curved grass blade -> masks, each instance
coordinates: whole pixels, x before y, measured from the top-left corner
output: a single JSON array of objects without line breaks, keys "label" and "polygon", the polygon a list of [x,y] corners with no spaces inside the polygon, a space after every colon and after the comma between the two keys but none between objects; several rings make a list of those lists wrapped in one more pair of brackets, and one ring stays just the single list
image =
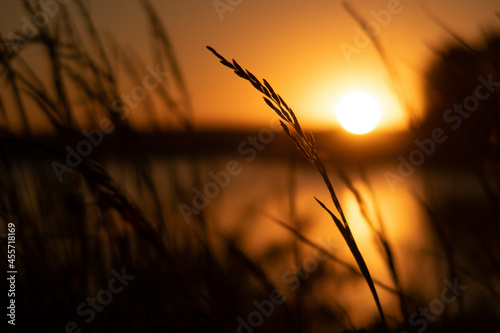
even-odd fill
[{"label": "curved grass blade", "polygon": [[[269,83],[265,79],[263,84],[252,74],[244,69],[233,59],[232,63],[228,61],[211,47],[207,46],[207,49],[211,51],[221,62],[225,66],[231,68],[237,75],[251,83],[257,89],[271,99],[264,98],[265,102],[285,121],[280,121],[281,126],[287,135],[293,140],[297,147],[304,157],[316,167],[323,179],[331,196],[333,202],[340,216],[340,219],[327,208],[322,202],[315,198],[318,202],[331,216],[342,235],[357,263],[369,287],[374,299],[383,325],[386,326],[384,315],[375,286],[365,262],[359,250],[351,232],[339,201],[329,178],[322,160],[318,152],[312,135],[309,137],[304,134],[298,120],[293,111],[285,102],[280,95],[276,93]],[[278,107],[282,112],[277,112]],[[284,115],[286,119],[281,116]]]}]

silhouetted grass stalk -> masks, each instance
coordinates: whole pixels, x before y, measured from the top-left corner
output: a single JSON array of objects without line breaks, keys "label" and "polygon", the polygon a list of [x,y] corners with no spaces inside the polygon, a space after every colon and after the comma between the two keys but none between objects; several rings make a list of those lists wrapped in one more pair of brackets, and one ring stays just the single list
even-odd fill
[{"label": "silhouetted grass stalk", "polygon": [[315,141],[311,132],[307,136],[303,131],[293,111],[275,91],[267,81],[263,78],[263,84],[250,72],[244,69],[234,60],[229,62],[212,48],[208,46],[207,47],[214,55],[218,57],[223,65],[230,68],[240,77],[248,81],[258,90],[265,95],[264,100],[274,111],[281,119],[280,123],[284,131],[294,142],[298,149],[307,160],[316,167],[322,178],[330,194],[332,200],[340,217],[340,219],[319,200],[315,197],[320,206],[327,211],[333,220],[349,248],[370,289],[376,304],[382,322],[385,326],[385,320],[384,315],[375,286],[368,269],[355,241],[336,194],[326,171],[324,164],[317,151]]},{"label": "silhouetted grass stalk", "polygon": [[[351,272],[357,275],[363,276],[363,274],[358,271],[355,266],[350,265],[349,263],[338,258],[335,255],[319,244],[314,242],[308,238],[303,235],[300,231],[290,226],[284,222],[266,213],[262,213],[269,218],[274,222],[281,226],[295,235],[299,241],[313,248],[317,249],[324,254],[327,255],[327,259],[338,264],[347,269]],[[396,295],[398,291],[392,287],[385,284],[377,279],[373,279],[374,284],[387,291]]]},{"label": "silhouetted grass stalk", "polygon": [[409,316],[406,310],[406,301],[396,269],[393,252],[386,235],[383,221],[380,214],[373,190],[366,176],[361,170],[360,174],[364,182],[367,186],[371,195],[371,198],[374,206],[376,218],[379,225],[379,229],[377,229],[368,213],[367,204],[346,173],[339,169],[337,169],[338,174],[348,189],[352,192],[360,210],[362,216],[366,222],[374,236],[375,240],[391,274],[391,278],[397,290],[397,294],[399,299],[401,313],[405,319]]}]

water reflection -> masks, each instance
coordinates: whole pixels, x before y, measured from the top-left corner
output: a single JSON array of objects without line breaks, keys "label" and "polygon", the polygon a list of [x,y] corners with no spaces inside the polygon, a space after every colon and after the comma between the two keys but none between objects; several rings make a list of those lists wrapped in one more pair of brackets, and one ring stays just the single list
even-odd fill
[{"label": "water reflection", "polygon": [[[314,248],[298,242],[295,236],[273,221],[268,215],[294,226],[308,238],[320,244],[327,244],[335,255],[356,268],[356,263],[331,219],[314,200],[314,196],[326,203],[331,199],[321,178],[312,167],[298,162],[285,162],[263,159],[249,163],[242,159],[235,158],[241,168],[241,173],[231,177],[227,187],[221,188],[218,195],[209,199],[209,203],[203,210],[211,225],[212,244],[216,247],[225,245],[219,242],[220,234],[235,239],[243,251],[256,263],[260,263],[276,285],[281,287],[290,299],[298,297],[296,292],[290,290],[290,276],[282,276],[289,270],[293,270],[297,263],[313,255]],[[446,272],[436,272],[434,267],[442,265],[441,260],[435,257],[435,248],[427,217],[415,196],[424,192],[418,172],[393,192],[383,175],[385,171],[395,169],[398,165],[380,164],[365,170],[370,185],[374,190],[372,195],[367,185],[360,177],[357,168],[347,169],[347,173],[366,204],[369,217],[375,224],[375,229],[380,230],[380,219],[383,223],[387,237],[391,245],[404,291],[415,292],[423,299],[434,297],[438,281],[445,277]],[[302,283],[311,285],[312,297],[322,299],[329,306],[334,308],[340,303],[354,322],[363,325],[372,323],[377,314],[375,305],[365,281],[341,265],[330,262],[320,263],[321,269],[312,273],[318,276]],[[388,286],[393,286],[387,262],[380,247],[362,214],[354,195],[343,183],[332,166],[332,180],[355,238],[374,279]],[[214,181],[208,173],[223,171],[231,156],[205,160],[200,163],[201,185]],[[379,288],[383,306],[388,315],[398,321],[402,320],[396,293]],[[154,177],[162,196],[169,196],[170,180],[160,174],[171,161],[156,159],[153,163]],[[122,164],[113,166],[122,169],[118,174],[128,183],[126,167]],[[203,192],[203,188],[192,192],[185,203],[194,206],[189,200],[193,199],[196,193]],[[298,258],[294,258],[293,251],[294,243],[298,248]],[[295,179],[294,191],[290,196],[291,179]],[[291,216],[291,200],[293,200],[293,216]],[[192,228],[189,224],[177,228]],[[170,214],[165,206],[165,214]]]}]

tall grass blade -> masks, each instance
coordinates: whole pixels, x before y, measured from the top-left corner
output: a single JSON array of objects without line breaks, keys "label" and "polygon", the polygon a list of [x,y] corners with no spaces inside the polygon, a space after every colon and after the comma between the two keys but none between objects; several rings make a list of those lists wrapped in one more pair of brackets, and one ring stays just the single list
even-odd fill
[{"label": "tall grass blade", "polygon": [[[258,80],[256,81],[255,76],[248,71],[246,71],[233,59],[232,63],[227,60],[208,45],[207,49],[213,53],[219,59],[222,64],[231,69],[240,77],[250,82],[254,87],[265,95],[275,106],[280,108],[285,116],[286,120],[280,121],[281,125],[286,133],[294,142],[299,150],[310,163],[314,165],[322,177],[327,187],[333,202],[340,217],[340,219],[325,206],[322,202],[315,198],[320,205],[324,209],[329,213],[348,246],[358,265],[369,287],[377,307],[382,322],[385,327],[385,320],[384,315],[377,292],[367,266],[358,248],[346,219],[339,201],[329,178],[322,160],[319,155],[313,138],[305,135],[293,111],[278,94],[276,94],[267,81],[263,84]],[[276,112],[275,108],[272,109],[281,117],[280,113]]]}]

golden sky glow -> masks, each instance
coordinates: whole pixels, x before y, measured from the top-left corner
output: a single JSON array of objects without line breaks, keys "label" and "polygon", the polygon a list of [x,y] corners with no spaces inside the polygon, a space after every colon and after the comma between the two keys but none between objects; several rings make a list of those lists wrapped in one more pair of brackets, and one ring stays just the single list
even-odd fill
[{"label": "golden sky glow", "polygon": [[[317,129],[329,129],[338,126],[333,110],[340,97],[353,90],[363,90],[381,100],[383,116],[379,126],[379,130],[402,130],[406,128],[407,116],[392,88],[389,77],[371,42],[364,43],[359,34],[359,26],[343,7],[341,1],[281,1],[233,1],[231,8],[217,11],[213,1],[157,1],[153,2],[164,21],[171,38],[189,89],[193,104],[196,128],[265,127],[273,115],[253,88],[222,66],[204,47],[209,44],[227,58],[233,58],[257,76],[266,78],[294,110],[306,126]],[[432,55],[431,47],[441,47],[450,37],[424,14],[419,0],[391,1],[367,0],[352,2],[354,8],[368,21],[378,22],[377,36],[385,48],[389,58],[403,79],[408,95],[408,100],[415,110],[421,111],[425,101],[420,90],[422,83],[422,73]],[[145,55],[145,64],[153,62],[147,57],[148,33],[144,23],[144,16],[134,0],[110,0],[106,1],[88,1],[95,23],[109,34],[116,36],[119,42]],[[494,15],[500,8],[496,0],[469,1],[442,0],[425,2],[428,8],[442,19],[466,40],[473,42],[486,27],[500,27],[500,20]],[[22,26],[21,14],[15,15],[18,6],[1,2],[0,9],[3,33]],[[390,18],[380,13],[392,10]],[[140,122],[140,116],[135,116],[136,121]]]}]

